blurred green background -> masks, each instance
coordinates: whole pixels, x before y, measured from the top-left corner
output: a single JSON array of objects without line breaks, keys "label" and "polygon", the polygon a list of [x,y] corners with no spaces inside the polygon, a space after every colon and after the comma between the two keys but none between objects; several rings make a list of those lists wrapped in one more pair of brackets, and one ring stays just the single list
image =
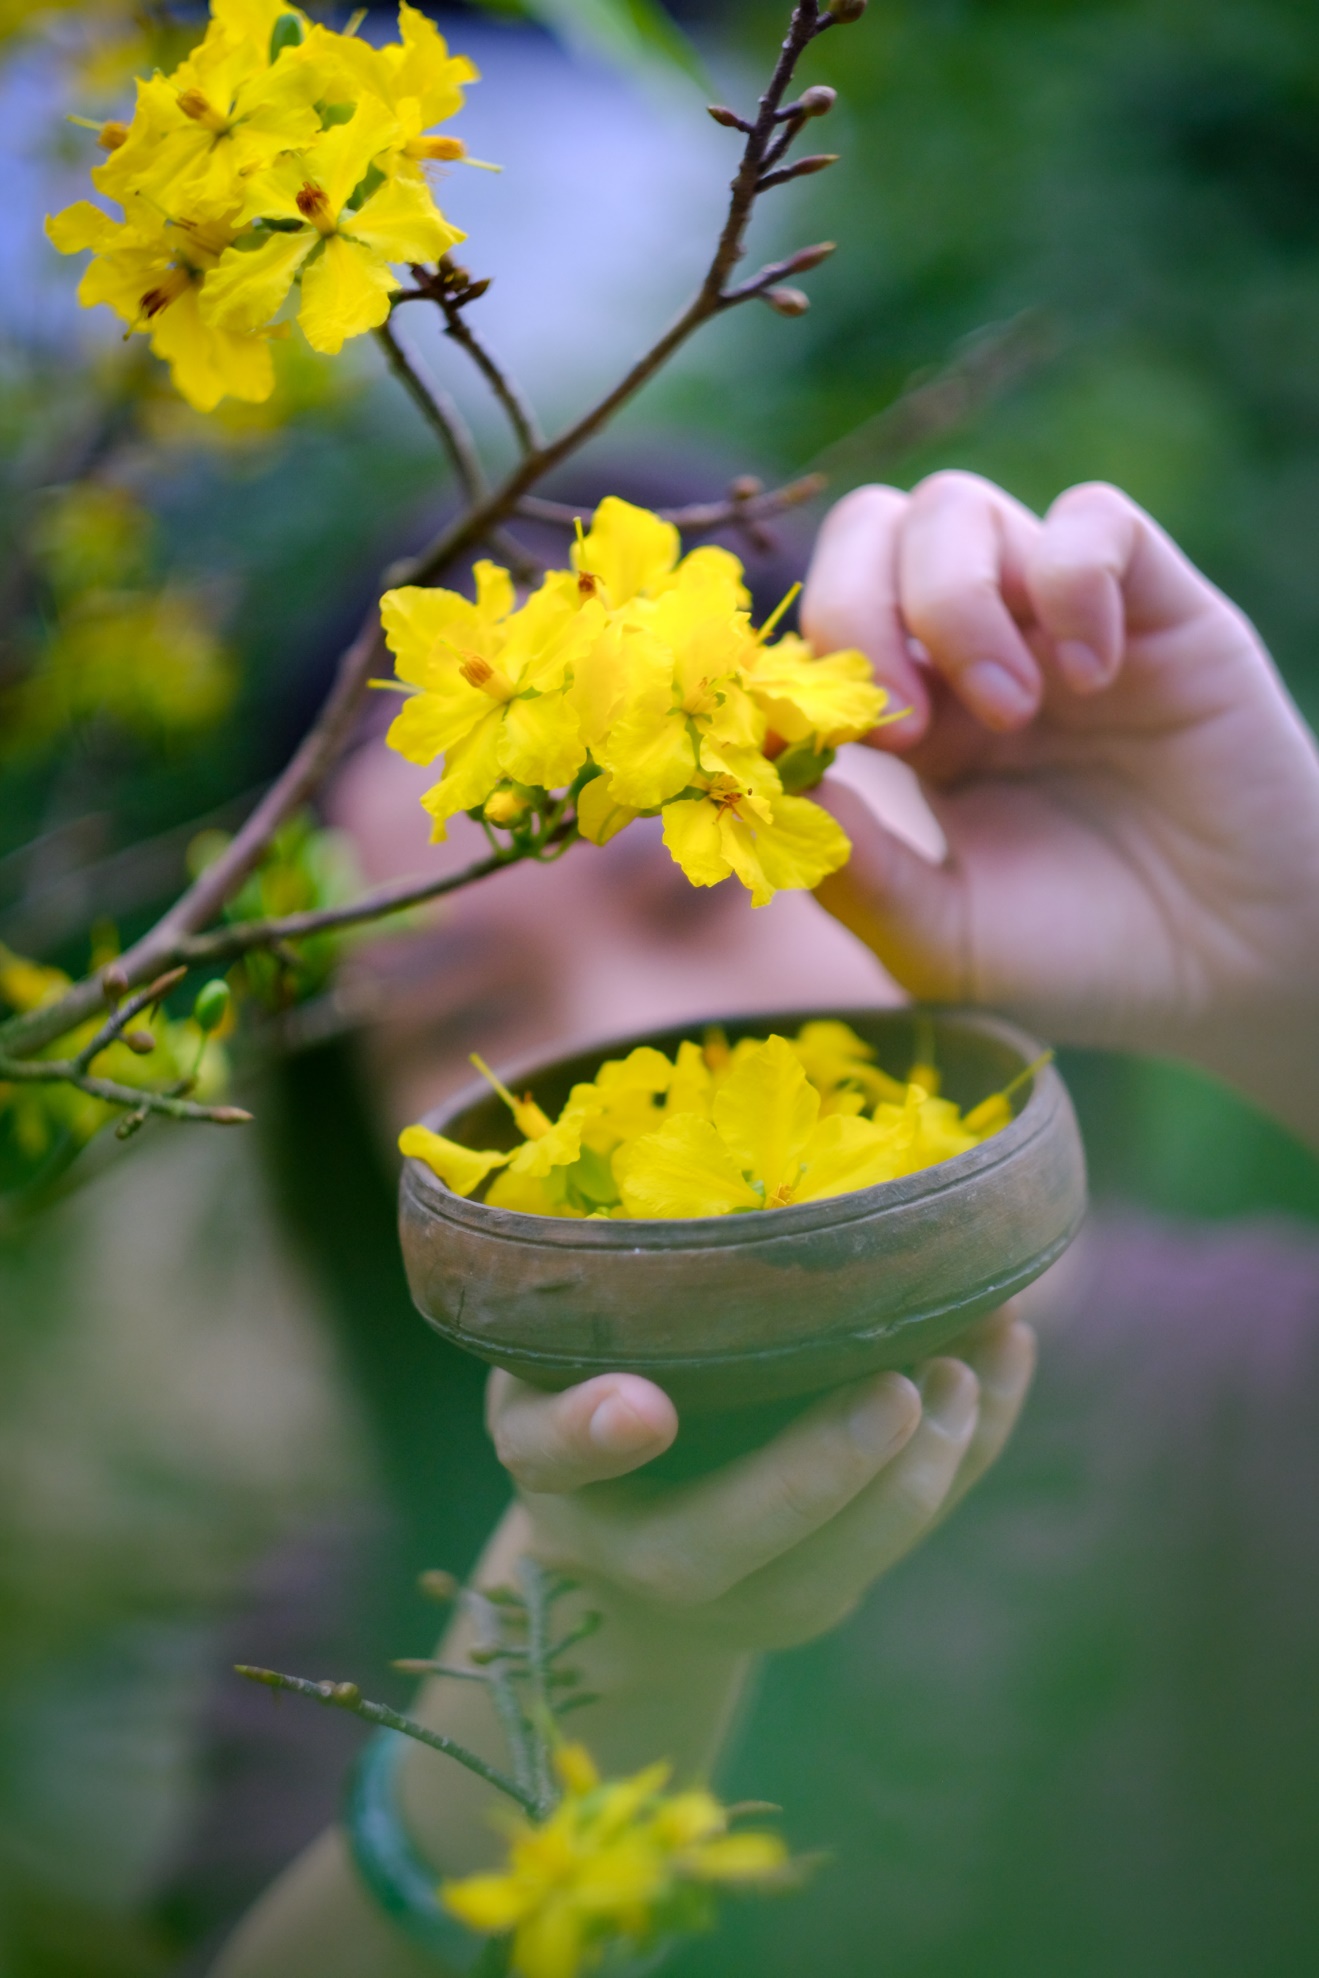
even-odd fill
[{"label": "blurred green background", "polygon": [[[824,464],[834,494],[871,477],[910,482],[949,462],[986,473],[1038,508],[1073,481],[1100,476],[1127,487],[1254,618],[1309,718],[1319,713],[1319,19],[1312,0],[873,0],[862,26],[824,41],[806,75],[841,88],[826,142],[843,161],[782,195],[759,240],[766,250],[831,237],[841,252],[809,280],[814,307],[800,323],[748,309],[723,322],[620,422],[600,461],[663,460],[701,495],[741,469],[772,478]],[[353,1099],[342,1055],[300,1057],[273,1107],[274,1197],[259,1202],[228,1154],[140,1155],[162,1253],[140,1298],[121,1294],[80,1330],[81,1291],[116,1235],[122,1172],[88,1190],[74,1224],[17,1229],[0,1252],[0,1475],[11,1480],[0,1570],[0,1978],[142,1978],[171,1969],[224,1911],[159,1889],[157,1823],[198,1798],[188,1761],[238,1577],[274,1545],[375,1495],[407,1527],[407,1472],[436,1457],[419,1391],[421,1328],[383,1352],[364,1343],[382,1282],[398,1304],[388,1182],[367,1150],[326,1155]],[[381,562],[424,532],[447,496],[433,454],[368,359],[295,378],[288,424],[234,419],[210,431],[158,404],[126,456],[125,480],[154,521],[150,571],[205,598],[230,656],[234,695],[223,718],[202,728],[85,721],[53,742],[7,740],[0,762],[0,940],[77,971],[101,914],[130,938],[167,896],[198,821],[225,822],[286,755]],[[87,351],[69,308],[70,269],[36,275],[40,211],[80,190],[47,44],[14,51],[4,87],[16,197],[4,220],[6,343],[0,358],[1,528],[17,547],[45,485],[66,477],[93,420]],[[1319,1171],[1286,1136],[1191,1070],[1095,1053],[1065,1053],[1100,1196],[1199,1226],[1261,1213],[1314,1220]],[[599,216],[588,167],[542,253],[556,295],[660,215],[667,240],[655,299],[674,304],[705,254],[724,155],[690,83],[591,69],[590,104],[618,103],[608,142],[639,146],[637,213]],[[1213,1928],[1160,1945],[1133,1895],[1131,1931],[1074,1942],[1059,1911],[1053,1963],[1023,1963],[1001,1918],[961,1938],[971,1961],[951,1964],[907,1931],[903,1973],[1264,1973],[1293,1978],[1316,1968],[1306,1923],[1279,1924],[1263,1952]],[[493,88],[504,60],[534,109],[532,143],[569,146],[562,67],[530,28],[443,8],[454,43],[478,36]],[[781,0],[676,9],[725,97],[743,102],[764,73],[786,13]],[[1131,1646],[1087,1631],[1083,1601],[1074,1639],[1041,1677],[1042,1725],[1083,1718]],[[254,1318],[251,1292],[280,1216],[315,1247],[336,1329],[332,1353],[296,1289]],[[472,1424],[445,1444],[444,1475],[466,1504],[448,1559],[473,1546],[500,1490],[479,1445],[475,1370],[450,1370]],[[1067,1384],[1054,1395],[1053,1438],[1024,1459],[1017,1494],[1054,1507],[1080,1491],[1061,1443],[1086,1398]],[[923,1596],[935,1624],[952,1577],[981,1575],[998,1502],[944,1551]],[[893,1760],[892,1790],[924,1790],[899,1703],[874,1691],[873,1733]],[[879,1805],[879,1846],[898,1840],[897,1907],[950,1901]],[[546,412],[564,414],[585,395],[580,357],[568,335],[542,353]],[[848,1667],[842,1648],[792,1665],[796,1735]],[[945,429],[931,440],[884,408],[926,375]],[[315,1633],[335,1604],[316,1582],[300,1654],[326,1665],[356,1639]],[[1000,1762],[960,1670],[944,1668],[982,1771]],[[1136,1605],[1160,1591],[1134,1539],[1106,1568]],[[439,1513],[375,1547],[386,1562],[432,1560]],[[353,1405],[335,1399],[332,1361],[394,1438],[382,1455]],[[883,1946],[854,1935],[839,1953],[842,1978],[886,1969]],[[1268,1818],[1293,1837],[1313,1812],[1283,1784]],[[1186,1803],[1236,1790],[1229,1762],[1183,1784]],[[1304,1906],[1302,1870],[1241,1900]],[[829,1780],[786,1777],[791,1794],[826,1818]],[[375,1595],[371,1645],[406,1606],[395,1586]],[[945,1802],[922,1801],[925,1840],[938,1856]],[[880,1665],[900,1681],[921,1661],[900,1640]],[[109,1794],[99,1820],[85,1799],[88,1763]],[[1204,1604],[1205,1631],[1225,1629],[1223,1585]],[[130,1833],[108,1861],[103,1840],[124,1805]],[[1213,1851],[1181,1865],[1195,1908],[1197,1889]],[[1042,1804],[1057,1784],[1041,1757],[1032,1787]],[[911,1709],[936,1717],[945,1706],[932,1688]],[[948,366],[962,414],[948,425]],[[197,1255],[215,1274],[199,1300]],[[690,1968],[722,1968],[713,1945]],[[747,1791],[776,1788],[748,1766]]]}]

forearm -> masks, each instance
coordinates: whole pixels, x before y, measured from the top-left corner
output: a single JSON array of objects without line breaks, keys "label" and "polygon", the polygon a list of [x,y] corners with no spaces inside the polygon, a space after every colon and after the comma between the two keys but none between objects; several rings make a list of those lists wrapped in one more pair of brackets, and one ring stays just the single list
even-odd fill
[{"label": "forearm", "polygon": [[[670,1759],[680,1780],[710,1769],[746,1679],[748,1658],[689,1639],[689,1631],[649,1616],[646,1623],[606,1586],[596,1584],[572,1599],[601,1610],[605,1623],[571,1658],[586,1688],[600,1699],[569,1720],[606,1775],[623,1775],[661,1757]],[[242,1926],[217,1966],[216,1978],[362,1978],[420,1978],[439,1969],[434,1961],[417,1953],[381,1915],[361,1886],[341,1833],[334,1829],[317,1840],[278,1880]],[[401,1776],[400,1807],[409,1835],[441,1879],[490,1865],[500,1849],[489,1815],[505,1801],[457,1764],[419,1746],[409,1751]],[[444,1730],[495,1765],[508,1766],[507,1746],[483,1685],[440,1678],[424,1685],[412,1713],[433,1728]],[[512,1583],[518,1557],[530,1547],[526,1516],[516,1508],[501,1522],[474,1578],[477,1585]],[[437,1659],[464,1667],[472,1640],[470,1621],[461,1614],[446,1632]]]}]

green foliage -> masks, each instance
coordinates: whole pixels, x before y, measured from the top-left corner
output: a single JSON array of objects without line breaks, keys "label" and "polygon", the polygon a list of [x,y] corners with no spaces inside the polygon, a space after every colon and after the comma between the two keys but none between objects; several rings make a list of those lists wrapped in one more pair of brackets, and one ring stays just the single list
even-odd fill
[{"label": "green foliage", "polygon": [[488,12],[538,21],[570,46],[591,54],[600,55],[624,67],[646,70],[658,65],[707,87],[707,75],[699,54],[657,0],[477,0]]}]

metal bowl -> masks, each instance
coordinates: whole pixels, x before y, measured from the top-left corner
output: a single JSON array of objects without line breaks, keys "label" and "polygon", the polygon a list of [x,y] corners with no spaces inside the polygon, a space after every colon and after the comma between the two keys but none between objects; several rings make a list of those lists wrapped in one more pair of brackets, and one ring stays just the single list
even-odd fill
[{"label": "metal bowl", "polygon": [[[558,1220],[503,1210],[454,1196],[419,1160],[406,1161],[401,1182],[401,1238],[411,1293],[418,1310],[445,1338],[541,1387],[559,1388],[608,1370],[632,1370],[660,1383],[684,1412],[725,1411],[807,1394],[882,1368],[910,1366],[1037,1277],[1066,1248],[1080,1224],[1086,1201],[1084,1157],[1073,1108],[1060,1077],[1049,1065],[1017,1092],[1014,1120],[979,1146],[924,1172],[826,1200],[761,1213],[678,1220]],[[794,1032],[811,1017],[842,1018],[875,1047],[883,1068],[905,1076],[931,1026],[945,1093],[967,1108],[1006,1085],[1042,1052],[1036,1042],[1004,1022],[980,1014],[907,1008],[772,1013],[717,1020],[730,1039]],[[690,1022],[505,1073],[509,1086],[532,1093],[551,1116],[602,1061],[647,1043],[669,1051],[705,1026]],[[518,1140],[503,1102],[480,1083],[428,1116],[426,1125],[470,1146],[509,1148]]]}]

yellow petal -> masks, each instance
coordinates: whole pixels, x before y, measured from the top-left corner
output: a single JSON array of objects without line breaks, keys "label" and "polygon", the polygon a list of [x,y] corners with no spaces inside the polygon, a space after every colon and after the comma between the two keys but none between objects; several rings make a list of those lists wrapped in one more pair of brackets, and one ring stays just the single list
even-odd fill
[{"label": "yellow petal", "polygon": [[511,1969],[516,1978],[576,1978],[582,1967],[583,1948],[581,1922],[565,1900],[552,1901],[518,1928],[514,1940]]},{"label": "yellow petal", "polygon": [[318,236],[309,227],[298,233],[272,233],[259,249],[251,252],[230,248],[204,282],[201,303],[202,318],[216,327],[238,333],[257,331],[269,323],[281,307],[303,262],[316,244]]},{"label": "yellow petal", "polygon": [[301,154],[307,177],[324,190],[332,213],[338,218],[347,200],[366,173],[371,163],[398,135],[398,122],[390,109],[377,98],[366,96],[360,101],[353,116],[343,124],[332,126]]},{"label": "yellow petal", "polygon": [[79,200],[45,220],[45,234],[60,253],[69,254],[89,249],[102,253],[109,251],[119,242],[126,229],[89,200]]},{"label": "yellow petal", "polygon": [[441,1883],[440,1896],[445,1908],[474,1931],[502,1935],[515,1927],[527,1914],[536,1898],[535,1892],[508,1875],[485,1874]]},{"label": "yellow petal", "polygon": [[692,1112],[706,1118],[710,1116],[714,1087],[710,1071],[701,1047],[689,1039],[679,1045],[665,1103],[665,1111],[669,1116]]},{"label": "yellow petal", "polygon": [[460,683],[452,696],[423,693],[407,698],[387,733],[387,745],[406,759],[419,765],[426,765],[467,736],[491,711],[488,698]]},{"label": "yellow petal", "polygon": [[517,782],[553,789],[569,783],[585,760],[586,750],[582,742],[575,713],[561,692],[518,698],[507,704],[499,749],[500,761],[506,773]]},{"label": "yellow petal", "polygon": [[819,1115],[819,1098],[787,1040],[774,1035],[745,1057],[717,1094],[712,1106],[714,1124],[740,1169],[763,1182],[767,1207],[779,1191],[795,1182],[803,1152]]},{"label": "yellow petal", "polygon": [[613,793],[610,777],[602,774],[593,778],[579,793],[576,806],[577,823],[582,836],[597,846],[603,846],[636,818],[638,811],[618,802]]},{"label": "yellow petal", "polygon": [[403,1156],[423,1161],[457,1196],[469,1197],[492,1171],[507,1164],[511,1157],[508,1153],[491,1150],[475,1151],[452,1141],[420,1125],[414,1125],[404,1130],[397,1143]]},{"label": "yellow petal", "polygon": [[887,693],[875,683],[871,663],[860,651],[842,651],[817,660],[804,640],[788,635],[776,646],[763,651],[749,679],[749,689],[764,709],[775,732],[791,743],[815,738],[821,747],[834,747],[863,735],[876,726],[887,704]]},{"label": "yellow petal", "polygon": [[429,263],[437,260],[467,237],[440,213],[424,180],[390,178],[355,213],[343,215],[342,230],[364,244],[388,263]]},{"label": "yellow petal", "polygon": [[725,1883],[750,1883],[777,1877],[787,1861],[787,1849],[780,1837],[766,1833],[747,1832],[724,1835],[698,1845],[683,1859],[682,1866],[697,1879]]},{"label": "yellow petal", "polygon": [[807,799],[785,795],[772,799],[772,821],[768,828],[756,827],[756,850],[767,881],[776,890],[813,889],[823,878],[846,863],[851,851],[850,840],[831,815]]},{"label": "yellow petal", "polygon": [[668,1120],[662,1128],[617,1151],[613,1165],[626,1214],[638,1218],[703,1217],[759,1208],[761,1203],[711,1122],[689,1112]]},{"label": "yellow petal", "polygon": [[173,385],[196,410],[211,411],[226,395],[248,403],[263,403],[274,391],[274,368],[268,341],[261,335],[239,335],[218,329],[201,319],[199,289],[193,284],[155,319],[150,343],[155,354],[170,364]]},{"label": "yellow petal", "polygon": [[801,1174],[793,1190],[792,1199],[796,1202],[819,1200],[892,1180],[903,1171],[903,1159],[896,1150],[892,1136],[861,1117],[833,1113],[821,1120],[803,1151]]},{"label": "yellow petal", "polygon": [[469,734],[448,750],[442,780],[422,797],[422,804],[434,820],[432,842],[444,842],[446,820],[453,814],[482,805],[503,776],[497,759],[502,711],[493,707]]},{"label": "yellow petal", "polygon": [[574,568],[602,580],[608,603],[615,610],[636,596],[662,584],[676,564],[680,546],[678,529],[653,514],[611,495],[596,510],[591,530],[573,552]]},{"label": "yellow petal", "polygon": [[711,887],[727,878],[732,870],[724,849],[720,828],[720,813],[716,803],[704,798],[674,801],[664,805],[662,813],[664,842],[671,856],[694,886]]},{"label": "yellow petal", "polygon": [[583,1795],[600,1786],[600,1774],[587,1749],[579,1743],[564,1743],[553,1754],[554,1768],[563,1786],[570,1792]]},{"label": "yellow petal", "polygon": [[526,1214],[568,1219],[581,1219],[583,1211],[548,1190],[545,1178],[514,1173],[507,1169],[495,1177],[484,1198],[489,1206]]},{"label": "yellow petal", "polygon": [[299,323],[313,348],[330,355],[337,354],[345,341],[379,326],[389,315],[391,294],[400,284],[389,268],[371,249],[338,234],[325,240],[322,253],[309,262],[304,273]]},{"label": "yellow petal", "polygon": [[696,770],[696,755],[682,711],[672,707],[672,690],[666,686],[662,698],[633,706],[613,726],[606,742],[597,752],[610,773],[611,785],[621,801],[638,810],[653,809],[669,801],[691,783]]}]

